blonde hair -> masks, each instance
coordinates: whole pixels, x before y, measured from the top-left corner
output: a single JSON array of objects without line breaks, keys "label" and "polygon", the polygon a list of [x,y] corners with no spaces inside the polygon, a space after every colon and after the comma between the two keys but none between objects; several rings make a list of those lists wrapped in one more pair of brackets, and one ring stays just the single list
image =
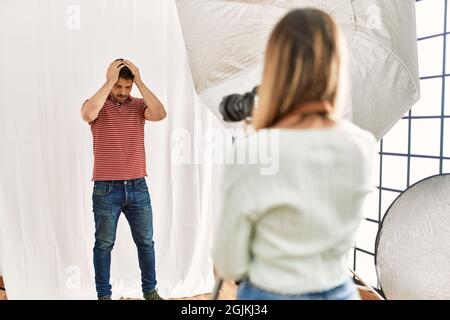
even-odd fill
[{"label": "blonde hair", "polygon": [[328,14],[316,9],[297,9],[289,13],[277,24],[270,37],[266,51],[265,64],[262,83],[258,91],[259,99],[258,107],[253,111],[252,122],[253,126],[256,130],[271,127],[290,112],[308,103],[323,101],[332,107],[331,112],[327,112],[329,116],[336,116],[337,107],[344,61],[342,37],[338,26]]}]

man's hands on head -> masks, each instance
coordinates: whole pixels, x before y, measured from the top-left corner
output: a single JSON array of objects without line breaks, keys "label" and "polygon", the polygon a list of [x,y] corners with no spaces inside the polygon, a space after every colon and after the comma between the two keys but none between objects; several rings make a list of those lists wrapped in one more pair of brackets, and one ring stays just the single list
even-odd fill
[{"label": "man's hands on head", "polygon": [[126,66],[123,59],[118,59],[110,64],[107,71],[106,76],[107,81],[92,97],[84,102],[81,109],[81,115],[83,120],[89,123],[96,119],[105,102],[113,87],[117,82],[119,78],[120,70]]},{"label": "man's hands on head", "polygon": [[130,61],[125,59],[124,61],[123,59],[124,64],[130,69],[134,76],[134,82],[137,84],[141,82],[142,81],[141,78],[139,69]]},{"label": "man's hands on head", "polygon": [[134,76],[134,82],[141,93],[147,107],[145,110],[144,116],[147,120],[154,121],[159,121],[163,119],[167,116],[167,112],[162,104],[149,88],[142,81],[139,69],[131,61],[124,59],[118,59],[111,63],[107,72],[107,81],[97,93],[87,102],[83,105],[83,118],[87,121],[91,121],[97,117],[106,99],[112,88],[119,79],[120,71],[124,66],[128,67]]},{"label": "man's hands on head", "polygon": [[115,84],[118,81],[119,77],[120,70],[124,67],[127,65],[122,60],[122,59],[118,60],[117,60],[111,63],[107,71],[107,76],[106,74],[107,81],[113,83],[111,84]]}]

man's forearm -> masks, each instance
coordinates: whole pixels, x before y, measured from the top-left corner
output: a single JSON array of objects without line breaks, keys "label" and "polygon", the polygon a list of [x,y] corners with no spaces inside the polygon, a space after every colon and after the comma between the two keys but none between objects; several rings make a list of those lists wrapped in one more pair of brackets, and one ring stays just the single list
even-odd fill
[{"label": "man's forearm", "polygon": [[143,97],[144,100],[147,106],[145,113],[145,118],[152,121],[157,121],[161,120],[165,118],[167,114],[165,108],[159,100],[147,86],[141,81],[137,81],[136,84]]},{"label": "man's forearm", "polygon": [[92,97],[83,104],[81,111],[82,116],[86,120],[94,120],[98,115],[114,85],[113,81],[107,81]]}]

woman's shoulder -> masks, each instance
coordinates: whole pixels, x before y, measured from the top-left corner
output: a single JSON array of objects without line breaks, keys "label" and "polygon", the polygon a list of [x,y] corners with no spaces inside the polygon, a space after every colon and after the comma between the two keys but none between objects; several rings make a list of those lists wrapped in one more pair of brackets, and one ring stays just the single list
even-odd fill
[{"label": "woman's shoulder", "polygon": [[273,128],[260,130],[249,137],[247,145],[244,147],[248,148],[266,141],[292,141],[292,139],[283,139],[284,137],[291,136],[295,137],[295,142],[298,147],[303,142],[308,143],[312,141],[316,142],[318,140],[323,139],[329,141],[333,139],[339,141],[343,138],[349,138],[341,140],[343,142],[349,139],[367,143],[370,144],[376,144],[376,139],[372,133],[360,127],[348,120],[342,120],[331,127],[317,128],[294,129],[280,128],[271,129]]},{"label": "woman's shoulder", "polygon": [[335,140],[338,145],[339,143],[339,149],[347,155],[347,157],[354,159],[355,163],[372,163],[373,160],[377,152],[377,141],[374,135],[370,132],[361,128],[349,121],[342,122]]},{"label": "woman's shoulder", "polygon": [[345,121],[340,122],[339,127],[340,130],[346,134],[357,139],[364,140],[368,142],[368,143],[372,143],[374,144],[377,142],[375,136],[370,132],[366,130],[347,120],[343,120]]}]

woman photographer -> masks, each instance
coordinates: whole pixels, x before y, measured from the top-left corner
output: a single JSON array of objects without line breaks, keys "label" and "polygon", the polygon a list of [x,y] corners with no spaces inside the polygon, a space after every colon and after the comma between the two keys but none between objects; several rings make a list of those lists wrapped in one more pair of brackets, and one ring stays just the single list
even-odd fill
[{"label": "woman photographer", "polygon": [[252,124],[256,132],[249,139],[244,149],[253,148],[263,134],[277,132],[277,154],[271,154],[279,160],[279,169],[274,175],[261,175],[260,165],[229,165],[224,176],[224,204],[217,230],[213,251],[214,264],[219,276],[229,280],[240,281],[237,299],[345,299],[360,299],[348,272],[347,257],[362,218],[362,205],[366,195],[372,190],[372,170],[376,141],[372,135],[349,122],[339,119],[338,100],[345,68],[342,39],[338,26],[328,14],[315,9],[299,9],[291,12],[280,21],[272,33],[267,46],[262,84],[258,91],[259,102],[253,113]]}]

